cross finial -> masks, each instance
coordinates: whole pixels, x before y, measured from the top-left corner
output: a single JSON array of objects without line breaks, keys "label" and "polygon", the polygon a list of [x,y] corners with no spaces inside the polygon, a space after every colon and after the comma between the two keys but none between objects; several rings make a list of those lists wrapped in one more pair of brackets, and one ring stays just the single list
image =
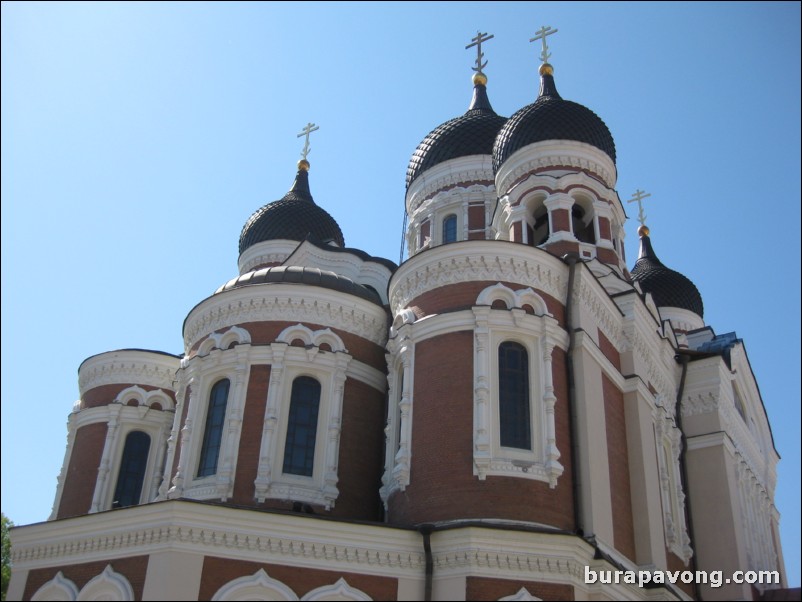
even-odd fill
[{"label": "cross finial", "polygon": [[306,161],[308,155],[311,151],[309,144],[309,136],[311,133],[320,129],[319,127],[313,123],[309,122],[304,128],[301,133],[298,134],[297,137],[305,136],[305,144],[303,149],[301,153],[303,161]]},{"label": "cross finial", "polygon": [[477,47],[477,52],[476,67],[472,67],[472,70],[476,71],[478,75],[484,75],[482,70],[487,64],[486,60],[483,64],[482,60],[484,55],[481,50],[481,44],[493,38],[492,34],[488,36],[487,33],[482,33],[477,30],[477,36],[472,39],[472,43],[466,46],[465,50],[475,46]]},{"label": "cross finial", "polygon": [[542,49],[540,57],[543,63],[547,63],[549,58],[551,55],[548,51],[548,47],[546,37],[555,33],[557,33],[558,29],[553,29],[549,26],[542,26],[540,30],[537,31],[535,36],[529,42],[534,42],[538,40],[542,40]]},{"label": "cross finial", "polygon": [[645,220],[646,220],[646,216],[644,212],[642,203],[643,199],[650,197],[652,193],[646,193],[638,188],[632,198],[627,201],[628,203],[637,202],[639,210],[638,219],[642,227],[646,227]]}]

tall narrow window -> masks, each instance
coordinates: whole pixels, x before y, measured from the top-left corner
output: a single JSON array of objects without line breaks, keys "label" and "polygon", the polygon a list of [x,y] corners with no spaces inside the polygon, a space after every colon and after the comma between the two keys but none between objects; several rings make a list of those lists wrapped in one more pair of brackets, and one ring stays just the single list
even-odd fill
[{"label": "tall narrow window", "polygon": [[313,477],[314,459],[321,388],[320,383],[312,377],[297,377],[293,382],[291,396],[289,418],[284,454],[283,473]]},{"label": "tall narrow window", "polygon": [[212,388],[209,402],[197,476],[203,477],[216,474],[225,418],[230,382],[227,378],[217,382]]},{"label": "tall narrow window", "polygon": [[452,214],[445,217],[442,227],[442,243],[448,243],[455,242],[457,239],[457,216]]},{"label": "tall narrow window", "polygon": [[139,504],[146,470],[151,439],[149,435],[141,431],[132,431],[127,435],[124,446],[120,468],[112,504],[112,508],[125,507]]},{"label": "tall narrow window", "polygon": [[507,341],[500,344],[499,349],[499,404],[500,446],[530,450],[532,446],[531,439],[528,353],[522,345],[514,342]]}]

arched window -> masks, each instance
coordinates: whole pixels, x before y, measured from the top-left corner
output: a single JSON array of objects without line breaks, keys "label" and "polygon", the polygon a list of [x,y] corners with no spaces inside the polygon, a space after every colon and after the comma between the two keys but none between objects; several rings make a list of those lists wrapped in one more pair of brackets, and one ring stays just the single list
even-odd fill
[{"label": "arched window", "polygon": [[546,243],[550,235],[550,228],[548,211],[545,205],[541,204],[533,213],[533,222],[531,227],[528,226],[528,238],[530,246],[538,246]]},{"label": "arched window", "polygon": [[222,437],[230,382],[228,379],[222,379],[213,386],[210,395],[197,475],[199,478],[216,474]]},{"label": "arched window", "polygon": [[314,460],[318,417],[320,402],[321,386],[318,381],[310,377],[303,376],[295,379],[292,385],[289,418],[284,454],[283,473],[313,477]]},{"label": "arched window", "polygon": [[116,486],[112,504],[112,508],[125,507],[139,504],[146,470],[151,439],[149,435],[141,431],[132,431],[126,437]]},{"label": "arched window", "polygon": [[457,219],[456,215],[452,214],[444,218],[442,226],[442,243],[447,243],[456,242],[457,238]]},{"label": "arched window", "polygon": [[529,396],[529,375],[528,354],[526,349],[518,343],[506,341],[499,345],[499,360],[498,368],[500,440],[500,446],[531,450],[532,446],[531,437],[530,403]]}]

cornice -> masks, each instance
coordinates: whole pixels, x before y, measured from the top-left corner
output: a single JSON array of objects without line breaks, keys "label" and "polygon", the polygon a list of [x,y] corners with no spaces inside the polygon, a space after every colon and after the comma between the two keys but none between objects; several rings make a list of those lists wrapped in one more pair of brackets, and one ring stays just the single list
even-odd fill
[{"label": "cornice", "polygon": [[165,354],[143,350],[119,350],[99,354],[89,358],[82,363],[79,369],[79,388],[81,397],[91,389],[102,385],[115,384],[131,384],[146,385],[174,391],[173,383],[176,372],[180,366],[180,358]]},{"label": "cornice", "polygon": [[479,185],[492,189],[494,185],[494,179],[492,165],[492,159],[490,155],[472,155],[448,160],[433,167],[417,177],[407,191],[406,198],[406,205],[407,211],[410,215],[416,211],[421,203],[433,197],[439,192],[445,189],[457,186],[468,187],[472,185]]},{"label": "cornice", "polygon": [[391,307],[394,315],[409,305],[412,300],[424,293],[440,287],[472,281],[505,282],[519,283],[563,301],[566,295],[567,269],[561,261],[544,251],[516,243],[501,241],[464,241],[435,247],[412,257],[397,270],[390,282],[389,295]]},{"label": "cornice", "polygon": [[280,283],[271,283],[243,287],[215,294],[198,304],[189,314],[184,323],[184,342],[186,350],[191,349],[195,342],[219,329],[250,322],[286,321],[317,324],[349,332],[383,347],[387,338],[388,325],[386,313],[382,307],[351,295],[316,286]]}]

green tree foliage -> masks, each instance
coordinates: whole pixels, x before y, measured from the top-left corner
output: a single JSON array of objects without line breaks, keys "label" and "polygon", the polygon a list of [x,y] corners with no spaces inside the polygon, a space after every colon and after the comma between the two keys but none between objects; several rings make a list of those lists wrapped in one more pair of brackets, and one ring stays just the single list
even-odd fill
[{"label": "green tree foliage", "polygon": [[9,532],[10,527],[13,527],[13,524],[4,514],[0,513],[0,517],[2,522],[2,598],[5,602],[7,589],[9,584],[11,572],[11,544]]}]

